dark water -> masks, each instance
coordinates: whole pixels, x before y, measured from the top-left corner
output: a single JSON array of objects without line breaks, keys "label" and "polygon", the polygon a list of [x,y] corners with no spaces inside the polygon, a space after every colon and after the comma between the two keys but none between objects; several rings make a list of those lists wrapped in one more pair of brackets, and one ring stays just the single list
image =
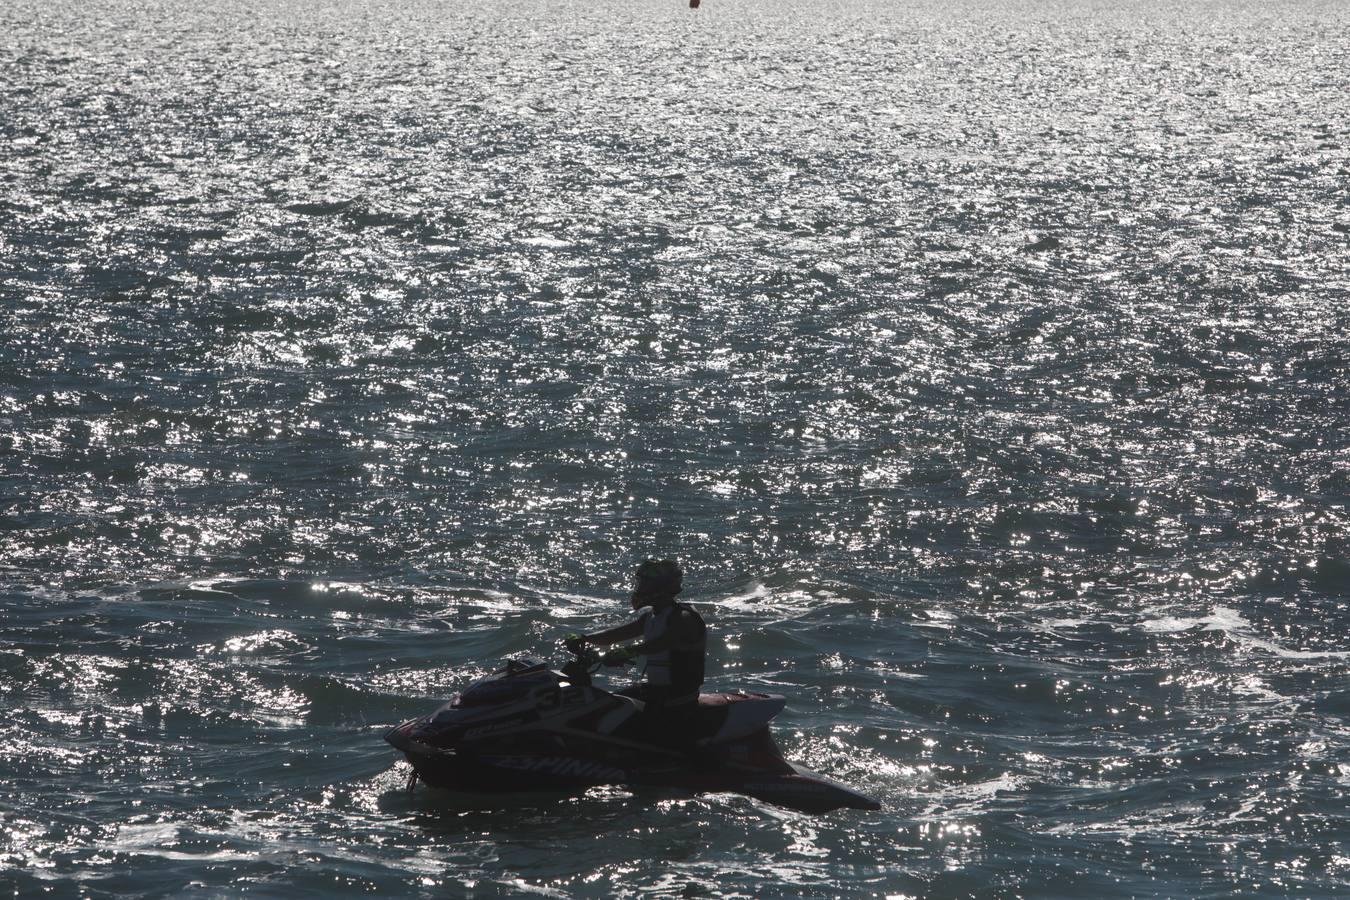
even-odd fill
[{"label": "dark water", "polygon": [[[1342,3],[706,2],[696,14],[680,2],[7,2],[0,10],[0,700],[0,884],[22,895],[257,895],[1126,897],[1330,896],[1350,892],[1350,663],[1344,641],[1350,585],[1350,125],[1350,14]],[[714,632],[712,683],[786,693],[778,734],[788,755],[882,798],[886,810],[811,819],[741,798],[608,790],[492,811],[400,791],[406,774],[379,735],[508,654],[546,653],[562,632],[617,621],[630,566],[646,554],[679,555]]]}]

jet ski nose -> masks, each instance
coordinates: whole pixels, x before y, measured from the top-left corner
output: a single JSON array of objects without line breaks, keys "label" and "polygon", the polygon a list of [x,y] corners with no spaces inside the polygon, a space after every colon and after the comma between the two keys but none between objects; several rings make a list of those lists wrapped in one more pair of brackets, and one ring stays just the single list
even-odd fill
[{"label": "jet ski nose", "polygon": [[410,732],[415,724],[416,720],[410,722],[404,723],[391,729],[385,733],[384,738],[386,741],[397,749],[404,752],[408,751],[411,744]]}]

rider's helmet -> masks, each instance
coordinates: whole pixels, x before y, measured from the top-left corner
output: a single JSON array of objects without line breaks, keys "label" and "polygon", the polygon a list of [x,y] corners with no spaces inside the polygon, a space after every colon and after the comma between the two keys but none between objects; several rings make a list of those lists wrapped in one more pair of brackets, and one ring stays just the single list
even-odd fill
[{"label": "rider's helmet", "polygon": [[676,561],[667,559],[663,560],[647,559],[636,568],[633,596],[635,606],[639,600],[663,599],[672,598],[682,591],[682,570]]}]

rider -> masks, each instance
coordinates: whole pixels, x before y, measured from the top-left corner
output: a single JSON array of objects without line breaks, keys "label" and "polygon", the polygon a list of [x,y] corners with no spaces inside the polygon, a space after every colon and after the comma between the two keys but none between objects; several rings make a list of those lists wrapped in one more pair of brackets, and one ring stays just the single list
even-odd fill
[{"label": "rider", "polygon": [[672,731],[694,709],[704,677],[706,626],[699,614],[690,606],[674,599],[682,589],[682,572],[676,561],[648,559],[637,567],[631,605],[639,616],[629,623],[591,634],[571,636],[565,641],[569,649],[577,652],[586,643],[606,646],[640,637],[640,644],[609,650],[601,660],[608,665],[619,665],[636,658],[645,677],[643,682],[617,693],[643,701],[648,722]]}]

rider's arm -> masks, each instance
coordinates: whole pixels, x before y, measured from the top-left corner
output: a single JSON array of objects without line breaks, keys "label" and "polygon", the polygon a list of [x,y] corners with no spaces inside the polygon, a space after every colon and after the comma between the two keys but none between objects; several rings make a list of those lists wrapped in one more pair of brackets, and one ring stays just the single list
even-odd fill
[{"label": "rider's arm", "polygon": [[605,646],[640,636],[643,632],[643,620],[639,619],[604,631],[582,636],[582,639],[589,643]]}]

